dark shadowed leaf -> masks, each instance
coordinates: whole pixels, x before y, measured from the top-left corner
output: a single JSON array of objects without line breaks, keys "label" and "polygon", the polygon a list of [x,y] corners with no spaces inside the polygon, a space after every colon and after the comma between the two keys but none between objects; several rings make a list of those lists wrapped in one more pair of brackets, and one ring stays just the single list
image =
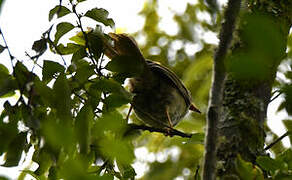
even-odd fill
[{"label": "dark shadowed leaf", "polygon": [[64,74],[60,74],[56,80],[53,86],[54,96],[55,94],[55,107],[57,111],[57,114],[61,121],[67,121],[71,120],[71,98],[70,96],[71,94],[68,82]]},{"label": "dark shadowed leaf", "polygon": [[97,89],[98,90],[106,92],[110,92],[119,93],[122,91],[124,91],[124,88],[121,86],[122,85],[112,79],[102,79],[100,80],[99,80],[93,84],[93,87]]},{"label": "dark shadowed leaf", "polygon": [[83,64],[78,66],[76,72],[75,78],[81,83],[83,83],[87,81],[89,77],[90,77],[94,74],[95,74],[94,70],[94,66],[89,65],[89,64],[85,61],[82,61],[87,63],[85,63]]},{"label": "dark shadowed leaf", "polygon": [[0,46],[0,53],[1,53],[7,48],[1,45]]},{"label": "dark shadowed leaf", "polygon": [[[5,0],[0,0],[0,13],[1,15],[2,5],[3,5]],[[0,176],[1,178],[5,178],[4,177]]]},{"label": "dark shadowed leaf", "polygon": [[53,90],[49,87],[43,82],[39,81],[38,81],[36,82],[35,83],[35,90],[38,95],[39,95],[42,100],[45,106],[46,105],[52,107],[54,106],[54,94]]},{"label": "dark shadowed leaf", "polygon": [[5,164],[2,166],[8,167],[17,166],[20,160],[22,153],[24,149],[25,144],[27,143],[26,139],[27,137],[27,133],[25,132],[21,132],[12,140],[8,147],[7,153],[5,155]]},{"label": "dark shadowed leaf", "polygon": [[[0,176],[0,180],[10,180],[8,177],[5,177],[5,176]],[[1,0],[0,0],[0,3],[1,3]],[[0,8],[1,8],[1,7]],[[1,9],[0,9],[1,10]]]},{"label": "dark shadowed leaf", "polygon": [[14,95],[14,90],[16,90],[18,86],[16,80],[10,75],[8,70],[4,65],[0,64],[0,97],[8,97]]},{"label": "dark shadowed leaf", "polygon": [[85,154],[89,153],[91,136],[91,131],[93,120],[94,115],[91,106],[86,104],[82,108],[79,112],[76,118],[75,125],[75,130],[77,138],[78,144],[79,142],[80,153]]},{"label": "dark shadowed leaf", "polygon": [[71,61],[72,62],[79,60],[87,56],[86,49],[85,47],[81,46],[79,50],[73,53],[73,55]]},{"label": "dark shadowed leaf", "polygon": [[64,35],[70,31],[74,28],[74,25],[70,24],[72,23],[65,22],[61,22],[63,23],[59,23],[57,26],[57,31],[56,31],[54,43],[57,44],[60,38]]},{"label": "dark shadowed leaf", "polygon": [[[133,94],[132,94],[129,92],[117,82],[112,79],[102,79],[100,80],[99,80],[92,85],[92,88],[94,88],[100,91],[111,93],[112,93],[112,97],[107,97],[106,103],[107,102],[112,107],[117,107],[123,104],[125,104],[129,102],[133,98]],[[115,104],[110,104],[113,103]]]},{"label": "dark shadowed leaf", "polygon": [[56,62],[47,60],[44,60],[43,67],[42,71],[43,81],[49,82],[51,80],[55,77],[56,77],[57,73],[64,73],[65,69],[62,65]]},{"label": "dark shadowed leaf", "polygon": [[14,71],[15,77],[20,87],[20,88],[24,88],[24,85],[31,80],[32,80],[32,76],[33,76],[28,70],[26,66],[24,66],[22,62],[18,61],[15,66]]},{"label": "dark shadowed leaf", "polygon": [[67,8],[63,6],[57,5],[57,6],[50,10],[49,15],[49,20],[50,22],[53,18],[55,14],[56,14],[58,18],[62,17],[72,12]]},{"label": "dark shadowed leaf", "polygon": [[98,36],[93,33],[89,33],[87,37],[88,37],[88,44],[91,51],[95,57],[95,59],[99,59],[99,58],[101,54],[103,49],[103,45],[102,40]]},{"label": "dark shadowed leaf", "polygon": [[[0,121],[0,140],[1,144],[0,149],[0,155],[4,154],[3,153],[8,151],[8,147],[11,142],[16,136],[18,134],[17,123],[13,122],[9,123],[3,123],[2,118]],[[5,103],[5,111],[9,111],[10,108],[13,108],[7,103]],[[4,114],[4,112],[1,113]]]},{"label": "dark shadowed leaf", "polygon": [[108,18],[108,14],[109,14],[107,10],[100,8],[94,8],[86,12],[85,16],[89,17],[97,21],[98,22],[102,23],[107,26],[109,26],[113,28],[114,26],[114,21],[110,18]]},{"label": "dark shadowed leaf", "polygon": [[38,53],[43,53],[47,48],[47,39],[43,38],[42,39],[35,41],[32,47],[32,49]]},{"label": "dark shadowed leaf", "polygon": [[135,58],[131,56],[116,56],[118,57],[114,57],[106,66],[106,69],[111,71],[114,72],[122,73],[126,73],[131,77],[140,75],[142,73],[144,66],[143,61],[139,59]]},{"label": "dark shadowed leaf", "polygon": [[285,97],[283,102],[283,106],[286,110],[289,115],[292,115],[292,84],[290,83],[288,84],[287,84],[283,87],[284,97]]}]

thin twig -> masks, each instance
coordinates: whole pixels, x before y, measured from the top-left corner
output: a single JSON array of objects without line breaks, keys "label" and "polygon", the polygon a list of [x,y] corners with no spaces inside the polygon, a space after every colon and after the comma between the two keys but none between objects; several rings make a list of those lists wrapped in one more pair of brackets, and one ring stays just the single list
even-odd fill
[{"label": "thin twig", "polygon": [[76,5],[71,2],[73,12],[76,16],[78,20],[77,24],[81,31],[84,37],[85,41],[85,46],[89,53],[88,52],[89,58],[90,58],[92,62],[95,66],[96,68],[96,62],[95,64],[94,58],[92,54],[94,54],[91,51],[91,47],[90,49],[89,44],[88,37],[82,26],[81,17],[77,12],[76,9]]},{"label": "thin twig", "polygon": [[61,58],[65,67],[67,67],[66,61],[65,60],[62,54],[59,50],[58,48],[50,38],[48,33],[48,37],[47,40],[55,49],[58,54],[58,56],[59,54]]},{"label": "thin twig", "polygon": [[195,176],[194,175],[194,180],[199,180],[199,173],[200,165],[198,165],[196,169]]},{"label": "thin twig", "polygon": [[280,141],[284,138],[290,134],[290,133],[288,130],[287,132],[278,138],[273,142],[263,149],[265,150],[265,151],[269,149]]},{"label": "thin twig", "polygon": [[13,70],[14,68],[13,61],[14,57],[14,55],[13,57],[8,46],[5,38],[3,33],[1,29],[1,26],[0,28],[0,33],[4,42],[5,46],[5,47],[7,50],[10,57],[12,68]]},{"label": "thin twig", "polygon": [[269,103],[270,103],[276,99],[282,94],[284,93],[282,91],[278,91],[280,92],[270,100]]}]

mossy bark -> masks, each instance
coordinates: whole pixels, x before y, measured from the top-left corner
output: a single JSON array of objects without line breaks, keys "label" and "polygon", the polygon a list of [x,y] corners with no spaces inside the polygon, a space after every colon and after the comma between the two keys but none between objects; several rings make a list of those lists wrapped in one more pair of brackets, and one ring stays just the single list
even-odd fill
[{"label": "mossy bark", "polygon": [[239,178],[235,163],[238,154],[246,161],[254,163],[257,156],[265,154],[264,149],[264,141],[265,137],[264,126],[266,119],[267,107],[271,97],[271,92],[273,83],[276,76],[277,68],[281,61],[285,56],[287,37],[291,26],[292,12],[292,1],[283,1],[275,3],[268,1],[254,1],[243,9],[240,16],[240,21],[236,31],[235,42],[232,49],[226,60],[226,68],[227,72],[223,92],[223,99],[221,113],[218,125],[218,131],[219,135],[218,139],[217,160],[217,177],[224,179],[228,179],[228,177]]}]

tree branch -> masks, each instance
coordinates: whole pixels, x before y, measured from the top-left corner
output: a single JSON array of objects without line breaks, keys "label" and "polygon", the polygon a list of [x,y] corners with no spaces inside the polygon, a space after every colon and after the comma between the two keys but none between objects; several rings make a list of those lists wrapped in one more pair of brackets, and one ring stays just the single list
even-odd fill
[{"label": "tree branch", "polygon": [[[176,136],[174,135],[186,138],[191,138],[192,136],[192,134],[187,134],[182,132],[175,129],[169,128],[168,129],[164,128],[150,127],[145,125],[129,124],[127,125],[130,127],[130,131],[133,130],[142,130],[146,131],[146,130],[150,132],[158,132],[163,133],[170,136]],[[125,133],[126,135],[129,131]]]},{"label": "tree branch", "polygon": [[287,132],[273,142],[263,149],[265,150],[265,151],[269,149],[280,141],[284,138],[290,134],[289,130],[288,132]]},{"label": "tree branch", "polygon": [[2,37],[3,41],[5,45],[5,47],[7,50],[10,57],[12,67],[13,71],[14,69],[13,61],[14,57],[11,53],[9,48],[8,47],[6,40],[0,27],[0,34]]},{"label": "tree branch", "polygon": [[219,46],[214,56],[214,68],[212,82],[212,88],[210,92],[210,97],[207,118],[207,131],[205,139],[205,156],[203,170],[203,180],[214,180],[216,173],[216,149],[217,149],[216,145],[218,133],[217,126],[220,116],[220,108],[222,103],[223,87],[225,77],[225,73],[224,60],[232,38],[233,30],[234,32],[236,18],[240,9],[241,0],[229,0],[226,10],[224,14],[224,22],[223,22],[219,37],[220,41]]}]

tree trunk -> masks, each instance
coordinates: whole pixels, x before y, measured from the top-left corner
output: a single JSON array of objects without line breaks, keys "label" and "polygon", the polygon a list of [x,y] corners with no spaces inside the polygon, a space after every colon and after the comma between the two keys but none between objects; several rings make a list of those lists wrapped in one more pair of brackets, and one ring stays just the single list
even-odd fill
[{"label": "tree trunk", "polygon": [[281,61],[285,56],[288,35],[292,20],[292,1],[264,1],[256,0],[242,8],[237,29],[234,38],[235,40],[230,53],[225,60],[226,70],[226,78],[224,83],[223,96],[223,102],[221,114],[219,117],[218,128],[217,172],[217,176],[223,178],[234,177],[238,177],[238,173],[235,166],[238,155],[246,161],[254,163],[257,156],[265,154],[264,149],[264,140],[265,138],[264,125],[266,118],[267,107],[271,97],[271,91],[274,80],[276,76],[277,68]]}]

